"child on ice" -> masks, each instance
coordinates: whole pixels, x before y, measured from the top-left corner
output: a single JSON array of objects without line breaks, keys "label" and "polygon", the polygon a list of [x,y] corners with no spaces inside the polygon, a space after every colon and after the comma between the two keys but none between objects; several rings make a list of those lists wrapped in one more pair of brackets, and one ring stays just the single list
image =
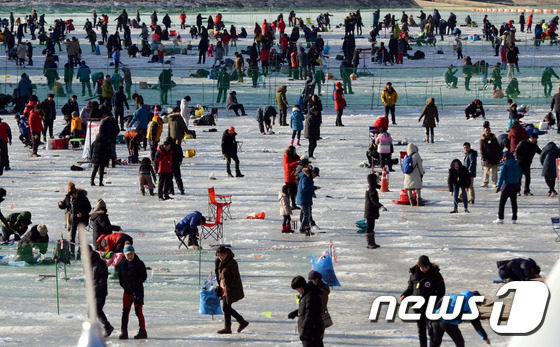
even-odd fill
[{"label": "child on ice", "polygon": [[144,196],[145,194],[145,190],[144,186],[147,185],[150,193],[150,197],[154,195],[154,185],[153,181],[157,179],[150,159],[146,157],[140,162],[139,173],[139,178],[138,176],[140,187],[141,195]]},{"label": "child on ice", "polygon": [[282,229],[282,233],[291,233],[295,232],[291,228],[291,217],[292,209],[290,204],[289,191],[289,187],[286,183],[282,188],[282,191],[278,194],[278,199],[280,203],[280,213],[283,217]]},{"label": "child on ice", "polygon": [[365,206],[364,217],[367,223],[366,226],[366,232],[365,234],[367,242],[367,249],[375,249],[381,247],[375,243],[375,234],[374,230],[375,226],[375,220],[379,218],[379,209],[385,212],[388,210],[379,202],[379,198],[377,188],[381,188],[378,183],[379,175],[372,173],[367,176],[367,179],[369,187],[366,192],[365,199]]}]

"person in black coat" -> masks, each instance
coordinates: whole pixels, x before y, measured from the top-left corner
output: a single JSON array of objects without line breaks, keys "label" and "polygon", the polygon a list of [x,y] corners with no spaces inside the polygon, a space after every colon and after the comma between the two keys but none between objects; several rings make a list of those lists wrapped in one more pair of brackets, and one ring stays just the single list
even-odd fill
[{"label": "person in black coat", "polygon": [[202,34],[200,39],[198,47],[199,53],[198,60],[197,64],[201,64],[201,60],[203,65],[205,63],[206,55],[209,45],[209,41],[207,37],[202,37]]},{"label": "person in black coat", "polygon": [[466,119],[475,118],[482,116],[483,119],[487,119],[485,117],[485,111],[483,107],[482,101],[481,101],[477,99],[475,100],[474,100],[466,107],[465,112]]},{"label": "person in black coat", "polygon": [[299,336],[304,346],[323,347],[322,339],[325,329],[322,314],[321,298],[320,296],[321,292],[317,286],[311,282],[307,283],[302,276],[297,276],[292,279],[291,285],[292,289],[297,290],[300,296],[298,310],[291,312],[288,316],[289,320],[298,317],[298,326]]},{"label": "person in black coat", "polygon": [[320,138],[320,129],[321,121],[317,107],[313,106],[310,110],[310,113],[306,115],[305,121],[304,136],[306,138],[309,140],[308,154],[309,158],[314,158],[314,151],[317,146],[317,142]]},{"label": "person in black coat", "polygon": [[117,137],[120,132],[118,123],[114,116],[108,115],[102,119],[101,124],[99,128],[99,133],[104,135],[103,136],[109,143],[111,151],[112,167],[114,168],[116,165],[117,156],[116,151],[116,145]]},{"label": "person in black coat", "polygon": [[50,139],[53,139],[53,125],[56,118],[56,108],[54,98],[54,94],[48,94],[48,97],[42,103],[42,109],[44,114],[43,121],[43,141],[46,142],[46,135],[48,130]]},{"label": "person in black coat", "polygon": [[100,257],[99,253],[95,252],[89,244],[88,247],[90,254],[93,277],[93,281],[95,293],[96,308],[97,312],[97,317],[104,329],[105,334],[103,335],[106,337],[110,336],[114,328],[109,322],[103,310],[108,292],[107,288],[108,274],[108,269],[105,261]]},{"label": "person in black coat", "polygon": [[548,196],[553,197],[557,195],[557,193],[555,189],[557,174],[556,160],[560,157],[560,150],[554,142],[549,142],[542,150],[540,157],[540,161],[542,166],[542,174],[549,188]]},{"label": "person in black coat", "polygon": [[130,310],[133,303],[134,303],[135,312],[138,318],[140,327],[139,332],[134,338],[137,339],[147,339],[147,334],[142,309],[144,302],[144,290],[143,283],[147,278],[147,274],[145,265],[135,253],[133,246],[127,242],[123,250],[124,258],[118,266],[119,274],[119,283],[124,290],[123,299],[123,309],[121,327],[121,333],[118,339],[128,339],[128,322]]},{"label": "person in black coat", "polygon": [[222,152],[223,157],[226,159],[227,164],[227,172],[229,177],[233,177],[230,167],[232,159],[235,162],[236,170],[236,177],[244,177],[239,168],[239,160],[237,154],[237,147],[235,127],[231,126],[223,133],[221,144]]},{"label": "person in black coat", "polygon": [[99,170],[99,186],[104,186],[103,181],[104,173],[104,169],[109,165],[109,161],[112,157],[111,148],[109,141],[105,138],[103,134],[99,133],[96,139],[92,144],[91,153],[91,162],[93,166],[91,177],[91,186],[95,186],[95,178]]},{"label": "person in black coat", "polygon": [[130,109],[128,103],[126,94],[124,92],[124,86],[120,85],[117,90],[113,95],[112,101],[115,118],[120,121],[121,130],[125,131],[124,124],[124,108],[125,106],[128,112]]},{"label": "person in black coat", "polygon": [[68,184],[68,192],[63,200],[58,202],[59,209],[66,209],[66,224],[70,234],[71,248],[71,254],[74,255],[75,247],[75,241],[77,228],[80,223],[86,226],[89,224],[89,214],[91,210],[91,205],[87,196],[87,191],[75,187],[74,183],[70,182]]},{"label": "person in black coat", "polygon": [[[421,314],[420,318],[417,322],[419,340],[421,346],[428,346],[426,330],[428,322],[425,313],[428,300],[430,296],[436,296],[439,301],[445,294],[445,285],[444,280],[437,265],[430,262],[430,259],[425,255],[421,255],[416,265],[409,269],[410,275],[407,288],[400,297],[401,302],[406,297],[411,295],[424,297],[426,302],[421,308],[413,310],[417,313]],[[430,340],[433,340],[432,331],[429,329]]]},{"label": "person in black coat", "polygon": [[375,220],[379,218],[379,210],[387,211],[387,209],[379,202],[379,198],[377,190],[380,187],[378,183],[379,174],[372,174],[367,175],[367,179],[369,187],[365,195],[365,202],[364,217],[367,223],[366,228],[367,249],[373,249],[381,247],[375,243],[375,234],[374,230],[375,226]]},{"label": "person in black coat", "polygon": [[[181,195],[185,194],[183,183],[181,175],[181,170],[180,166],[182,163],[184,156],[182,148],[180,143],[175,142],[170,136],[166,140],[171,142],[171,150],[173,151],[172,160],[172,165],[171,169],[173,177],[176,183]],[[171,181],[170,188],[170,194],[174,195],[174,187]]]},{"label": "person in black coat", "polygon": [[98,199],[96,208],[91,214],[92,229],[93,243],[95,249],[98,250],[99,246],[97,242],[98,238],[102,235],[108,235],[115,231],[122,231],[121,227],[117,225],[112,225],[109,219],[107,212],[106,204],[103,199]]},{"label": "person in black coat", "polygon": [[459,159],[454,159],[451,164],[448,174],[448,184],[450,195],[453,196],[454,201],[453,202],[454,209],[449,213],[458,213],[459,191],[460,189],[461,193],[462,199],[464,205],[465,213],[469,213],[468,208],[467,194],[466,191],[470,187],[470,183],[471,179],[470,174],[467,168],[463,165]]},{"label": "person in black coat", "polygon": [[469,203],[474,204],[475,197],[474,186],[474,179],[476,176],[477,167],[476,169],[478,152],[472,149],[469,142],[465,142],[463,145],[463,149],[464,155],[463,160],[463,164],[467,169],[470,175],[470,182],[468,190],[468,195]]},{"label": "person in black coat", "polygon": [[524,140],[519,143],[516,148],[515,153],[516,159],[521,169],[524,176],[525,176],[524,195],[528,196],[533,195],[530,191],[531,174],[530,169],[532,162],[533,158],[536,153],[541,154],[541,150],[537,144],[538,138],[538,134],[532,133],[528,140]]},{"label": "person in black coat", "polygon": [[540,278],[540,268],[533,259],[529,258],[528,259],[516,258],[516,259],[500,261],[497,262],[497,266],[499,270],[499,275],[502,280],[519,281],[525,281],[530,280],[536,278]]}]

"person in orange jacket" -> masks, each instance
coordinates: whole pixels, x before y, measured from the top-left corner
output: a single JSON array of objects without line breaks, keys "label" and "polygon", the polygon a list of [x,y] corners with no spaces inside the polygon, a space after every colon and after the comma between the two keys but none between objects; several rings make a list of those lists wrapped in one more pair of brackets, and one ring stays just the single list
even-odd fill
[{"label": "person in orange jacket", "polygon": [[132,237],[124,233],[114,233],[110,234],[101,234],[97,240],[98,247],[97,250],[105,252],[109,252],[122,253],[126,242],[133,243]]}]

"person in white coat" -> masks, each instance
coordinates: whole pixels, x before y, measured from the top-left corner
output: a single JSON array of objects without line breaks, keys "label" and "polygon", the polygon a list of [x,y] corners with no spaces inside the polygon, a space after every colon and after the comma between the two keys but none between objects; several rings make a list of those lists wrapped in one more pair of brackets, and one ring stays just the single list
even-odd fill
[{"label": "person in white coat", "polygon": [[282,233],[292,233],[294,232],[291,227],[291,219],[292,209],[290,205],[289,191],[289,187],[286,183],[282,188],[282,190],[278,196],[278,200],[280,204],[280,215],[283,216]]},{"label": "person in white coat", "polygon": [[[422,179],[425,172],[422,165],[422,160],[418,152],[418,148],[415,144],[409,143],[407,149],[407,156],[411,156],[413,168],[412,172],[403,174],[405,175],[404,184],[404,188],[407,192],[409,199],[410,205],[415,205],[420,206],[421,200]],[[416,192],[416,203],[413,199],[413,190],[417,191]]]},{"label": "person in white coat", "polygon": [[185,123],[188,129],[188,125],[190,116],[190,109],[188,105],[191,100],[190,96],[186,95],[181,101],[180,108],[180,113],[185,122]]}]

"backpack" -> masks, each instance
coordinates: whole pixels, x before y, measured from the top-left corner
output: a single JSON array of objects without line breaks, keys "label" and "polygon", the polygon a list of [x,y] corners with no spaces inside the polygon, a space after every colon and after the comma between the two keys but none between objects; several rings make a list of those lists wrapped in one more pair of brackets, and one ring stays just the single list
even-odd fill
[{"label": "backpack", "polygon": [[414,169],[412,157],[413,156],[406,156],[404,157],[402,163],[402,172],[405,173],[411,173]]}]

